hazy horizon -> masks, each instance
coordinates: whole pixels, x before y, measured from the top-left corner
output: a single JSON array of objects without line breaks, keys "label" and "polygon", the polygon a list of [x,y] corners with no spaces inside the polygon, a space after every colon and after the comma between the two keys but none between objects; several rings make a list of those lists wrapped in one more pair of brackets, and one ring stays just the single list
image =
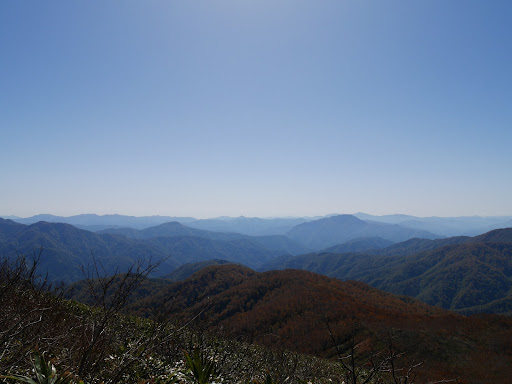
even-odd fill
[{"label": "hazy horizon", "polygon": [[220,1],[172,2],[168,1],[74,2],[59,0],[50,2],[0,2],[1,84],[0,90],[1,164],[0,214],[27,217],[44,212],[66,217],[85,212],[138,216],[247,217],[323,216],[335,212],[367,212],[374,215],[399,213],[421,217],[512,216],[512,150],[512,52],[510,48],[512,2],[502,1],[351,1]]},{"label": "hazy horizon", "polygon": [[360,214],[378,217],[389,216],[408,216],[420,218],[441,218],[445,219],[456,218],[470,218],[474,217],[489,218],[499,218],[501,217],[508,218],[512,217],[512,215],[487,215],[449,216],[422,216],[408,215],[401,213],[394,213],[379,215],[359,211],[357,212],[347,213],[337,212],[339,213],[333,212],[327,214],[306,216],[308,215],[298,216],[246,216],[242,215],[236,216],[229,216],[225,215],[206,217],[207,216],[173,215],[128,215],[117,213],[104,214],[90,213],[82,213],[70,215],[57,215],[50,213],[40,213],[28,216],[8,215],[4,215],[0,214],[1,218],[15,217],[19,219],[24,219],[39,216],[49,215],[53,216],[66,218],[84,215],[95,215],[100,217],[107,216],[121,216],[141,218],[144,217],[178,217],[196,219],[200,220],[205,219],[239,218],[245,217],[243,218],[276,219],[311,218],[318,218],[341,215],[358,215]]}]

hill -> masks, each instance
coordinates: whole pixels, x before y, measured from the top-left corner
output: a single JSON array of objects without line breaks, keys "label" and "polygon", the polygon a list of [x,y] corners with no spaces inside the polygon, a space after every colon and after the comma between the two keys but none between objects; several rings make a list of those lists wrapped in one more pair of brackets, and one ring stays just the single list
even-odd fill
[{"label": "hill", "polygon": [[502,313],[510,313],[510,298],[512,291],[512,241],[512,229],[500,229],[475,237],[458,237],[438,240],[412,239],[377,251],[373,254],[357,253],[348,253],[340,254],[330,253],[308,254],[277,259],[264,267],[274,269],[299,268],[343,279],[354,279],[366,282],[380,289],[393,293],[407,295],[418,298],[427,303],[462,312],[489,312],[498,310]]},{"label": "hill", "polygon": [[[77,283],[76,287],[83,287],[81,299],[91,303],[93,307],[65,299],[56,291],[44,284],[27,264],[23,256],[11,261],[0,258],[0,356],[0,375],[22,375],[28,378],[17,377],[18,381],[45,383],[143,383],[160,382],[190,384],[197,383],[190,370],[195,367],[197,373],[209,365],[213,374],[208,382],[247,383],[261,384],[269,374],[273,381],[305,382],[313,380],[319,383],[336,381],[341,371],[335,363],[310,356],[302,356],[292,352],[265,348],[228,339],[222,339],[215,335],[191,330],[186,323],[177,323],[170,312],[158,312],[148,319],[122,315],[121,312],[127,301],[140,295],[151,295],[170,282],[145,278],[146,273],[121,274]],[[195,357],[193,362],[187,362],[183,351]],[[5,378],[1,382],[13,381]]]},{"label": "hill", "polygon": [[314,250],[324,249],[353,239],[367,237],[379,237],[392,242],[397,242],[406,240],[414,237],[418,237],[432,239],[440,237],[429,232],[404,227],[399,225],[374,222],[370,221],[363,221],[352,215],[338,215],[304,223],[297,225],[287,232],[287,236],[303,245],[304,246]]},{"label": "hill", "polygon": [[[138,274],[113,276],[76,283],[83,288],[81,299],[93,304],[94,308],[56,296],[37,283],[38,279],[21,266],[25,264],[19,259],[10,265],[0,261],[0,276],[3,283],[0,299],[0,334],[5,342],[0,345],[0,369],[2,373],[30,375],[32,366],[39,367],[41,358],[51,363],[50,371],[63,374],[77,382],[165,382],[196,383],[191,370],[202,371],[211,363],[219,382],[247,383],[292,382],[339,383],[354,382],[352,372],[360,379],[372,376],[375,382],[386,384],[401,382],[410,374],[413,382],[508,383],[512,370],[512,319],[500,316],[466,317],[407,298],[390,295],[359,282],[344,282],[304,271],[278,271],[258,273],[239,265],[209,266],[181,283],[150,279]],[[148,318],[122,315],[123,308],[130,313],[143,310],[141,303],[154,306],[157,311],[148,310]],[[144,296],[129,308],[124,307],[131,299]],[[184,359],[183,350],[198,358]],[[301,350],[308,351],[309,355],[297,354]]]},{"label": "hill", "polygon": [[[333,337],[343,352],[352,343],[358,344],[357,352],[361,358],[385,346],[386,336],[392,333],[395,347],[409,354],[407,361],[423,361],[426,372],[439,378],[447,375],[468,378],[468,382],[477,382],[484,374],[496,375],[497,381],[505,382],[512,372],[512,351],[507,347],[512,340],[512,320],[502,317],[488,318],[467,318],[409,298],[395,296],[355,281],[341,281],[305,271],[291,270],[257,273],[243,266],[224,265],[204,268],[186,280],[164,288],[154,296],[139,300],[130,307],[131,313],[142,314],[150,312],[152,307],[172,297],[176,315],[181,319],[195,319],[194,324],[201,329],[206,328],[218,334],[270,346],[275,346],[324,357],[336,357],[336,351],[333,344]],[[501,341],[497,344],[491,343],[492,335],[499,335]]]},{"label": "hill", "polygon": [[511,293],[512,285],[512,244],[494,243],[476,243],[471,243],[448,246],[432,251],[419,253],[404,260],[393,268],[384,268],[369,277],[368,281],[373,285],[390,292],[412,296],[430,304],[461,311],[470,307],[487,305],[498,299],[502,299]]},{"label": "hill", "polygon": [[456,236],[447,238],[431,240],[429,239],[421,239],[415,238],[386,247],[374,252],[382,255],[395,256],[403,255],[404,256],[411,255],[419,252],[430,251],[449,245],[468,243],[487,242],[512,243],[512,228],[505,228],[503,229],[496,229],[480,235],[472,237],[466,236]]},{"label": "hill", "polygon": [[165,279],[173,282],[185,280],[192,275],[202,269],[209,266],[216,265],[233,264],[230,262],[225,260],[217,259],[208,260],[194,263],[188,263],[184,264],[174,271],[167,275],[161,277],[161,279]]}]

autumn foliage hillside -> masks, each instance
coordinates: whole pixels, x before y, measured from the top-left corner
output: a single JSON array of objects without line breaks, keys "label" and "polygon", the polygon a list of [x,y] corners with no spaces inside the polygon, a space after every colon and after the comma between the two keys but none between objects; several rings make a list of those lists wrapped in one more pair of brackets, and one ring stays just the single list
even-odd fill
[{"label": "autumn foliage hillside", "polygon": [[155,295],[138,301],[131,307],[132,313],[143,315],[159,303],[172,301],[177,316],[186,319],[194,318],[196,327],[216,332],[224,336],[334,359],[353,344],[363,360],[373,351],[384,350],[391,340],[404,356],[401,364],[407,365],[421,360],[424,373],[435,379],[460,377],[470,382],[487,382],[490,377],[495,382],[506,382],[512,375],[512,319],[500,316],[467,317],[408,298],[385,293],[360,282],[349,281],[345,282],[302,270],[273,271],[257,273],[241,265],[208,266],[183,282],[170,285]]}]

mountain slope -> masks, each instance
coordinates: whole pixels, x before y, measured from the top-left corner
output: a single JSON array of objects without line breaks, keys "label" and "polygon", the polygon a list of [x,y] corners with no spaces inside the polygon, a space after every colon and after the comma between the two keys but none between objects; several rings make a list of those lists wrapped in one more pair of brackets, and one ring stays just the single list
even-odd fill
[{"label": "mountain slope", "polygon": [[2,242],[6,241],[12,236],[16,233],[24,228],[24,225],[15,222],[15,221],[8,219],[4,219],[0,218],[0,242]]},{"label": "mountain slope", "polygon": [[512,285],[512,244],[492,243],[471,243],[443,247],[434,251],[424,252],[411,257],[394,270],[386,269],[380,271],[380,275],[385,277],[369,278],[370,282],[375,286],[394,293],[410,295],[430,304],[452,309],[462,310],[467,307],[480,306],[504,297],[511,293]]},{"label": "mountain slope", "polygon": [[503,229],[498,229],[490,231],[481,235],[476,236],[472,238],[471,242],[484,242],[507,243],[512,243],[512,228],[501,228]]},{"label": "mountain slope", "polygon": [[216,265],[233,264],[230,262],[225,260],[217,259],[208,260],[194,263],[188,263],[184,264],[174,271],[167,275],[160,277],[163,279],[169,280],[175,282],[184,280],[188,278],[195,273],[204,268],[209,266]]},{"label": "mountain slope", "polygon": [[[396,349],[407,351],[409,361],[422,361],[426,373],[439,379],[444,378],[464,377],[470,382],[476,382],[487,375],[487,381],[492,375],[494,382],[505,382],[512,373],[512,350],[508,347],[512,339],[512,320],[498,316],[490,320],[479,318],[467,318],[409,298],[399,297],[380,291],[360,282],[348,281],[344,282],[305,271],[292,270],[257,273],[242,266],[232,265],[206,267],[186,280],[164,288],[155,295],[138,301],[131,306],[131,313],[142,314],[172,297],[176,319],[187,320],[194,319],[194,324],[200,328],[239,339],[325,357],[337,357],[332,342],[334,337],[342,353],[347,353],[351,340],[357,345],[356,354],[364,363],[372,348],[382,354],[383,340],[392,333]],[[499,342],[490,341],[499,336]]]},{"label": "mountain slope", "polygon": [[374,251],[385,248],[389,247],[394,244],[391,241],[377,237],[366,237],[364,238],[358,238],[350,240],[341,244],[336,245],[322,250],[322,252],[339,253],[359,252]]},{"label": "mountain slope", "polygon": [[[448,239],[432,240],[413,239],[400,244],[396,244],[372,254],[356,253],[335,254],[331,253],[307,254],[294,257],[284,257],[272,261],[264,268],[299,268],[343,279],[354,279],[367,282],[376,287],[393,293],[413,296],[430,304],[460,311],[485,312],[501,308],[502,313],[510,313],[509,300],[512,293],[512,242],[499,242],[512,239],[512,229],[497,230],[472,238],[459,237]],[[496,242],[481,240],[498,240]]]},{"label": "mountain slope", "polygon": [[394,244],[382,249],[375,251],[377,254],[389,256],[406,256],[421,252],[434,250],[449,245],[460,244],[472,241],[473,238],[462,236],[448,238],[431,240],[432,239],[426,239],[414,238],[398,243]]},{"label": "mountain slope", "polygon": [[379,237],[394,242],[403,241],[415,237],[419,237],[433,239],[439,236],[425,231],[421,231],[404,227],[394,224],[388,224],[361,220],[354,216],[350,215],[339,215],[304,223],[296,226],[287,232],[287,236],[305,246],[311,249],[319,250],[342,243],[356,238],[369,237]]}]

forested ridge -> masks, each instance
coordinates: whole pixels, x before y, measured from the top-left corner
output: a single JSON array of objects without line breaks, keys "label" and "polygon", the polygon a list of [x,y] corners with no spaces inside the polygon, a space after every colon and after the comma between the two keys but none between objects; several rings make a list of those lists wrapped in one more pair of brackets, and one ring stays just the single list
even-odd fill
[{"label": "forested ridge", "polygon": [[266,265],[264,269],[282,269],[291,268],[302,269],[342,279],[353,279],[366,282],[377,288],[393,293],[415,297],[429,304],[466,313],[512,313],[512,228],[495,230],[475,237],[459,237],[432,240],[424,239],[413,239],[384,248],[374,250],[370,253],[364,252],[339,253],[325,252],[278,258]]},{"label": "forested ridge", "polygon": [[[410,354],[409,358],[423,361],[427,371],[441,377],[444,371],[460,377],[477,376],[494,369],[496,374],[512,374],[510,370],[497,369],[512,362],[512,320],[506,317],[494,316],[468,317],[425,304],[418,300],[389,294],[360,282],[350,281],[344,282],[306,271],[291,270],[257,273],[241,266],[223,265],[206,267],[186,280],[166,287],[155,295],[137,301],[129,307],[129,312],[144,316],[159,302],[172,297],[175,313],[180,318],[185,319],[199,313],[192,324],[199,329],[206,329],[229,337],[269,346],[277,346],[326,358],[336,358],[336,352],[333,348],[332,336],[342,339],[353,336],[362,345],[382,346],[387,336],[392,332],[396,337],[396,342]],[[497,363],[495,369],[493,364],[489,365],[489,356]]]}]

